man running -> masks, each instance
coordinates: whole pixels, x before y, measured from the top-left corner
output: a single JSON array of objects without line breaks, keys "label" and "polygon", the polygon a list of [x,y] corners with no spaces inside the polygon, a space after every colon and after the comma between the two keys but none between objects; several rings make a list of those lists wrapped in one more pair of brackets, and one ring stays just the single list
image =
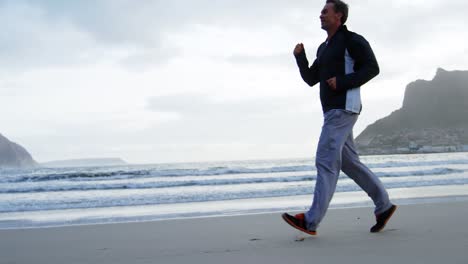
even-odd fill
[{"label": "man running", "polygon": [[378,177],[365,166],[360,160],[355,147],[352,130],[362,109],[360,93],[360,87],[379,74],[379,67],[374,54],[368,42],[361,36],[348,30],[345,25],[348,15],[348,5],[340,0],[328,0],[320,14],[321,26],[327,33],[327,40],[319,46],[315,60],[310,67],[302,43],[297,44],[294,50],[294,54],[303,80],[310,86],[320,83],[320,96],[324,117],[324,121],[317,149],[316,158],[317,177],[312,205],[307,212],[293,216],[286,213],[282,215],[283,219],[293,227],[314,236],[319,224],[325,215],[336,188],[337,181],[341,170],[358,184],[369,196],[373,200],[375,207],[376,224],[369,231],[374,233],[381,231],[397,208],[390,202],[388,194]]}]

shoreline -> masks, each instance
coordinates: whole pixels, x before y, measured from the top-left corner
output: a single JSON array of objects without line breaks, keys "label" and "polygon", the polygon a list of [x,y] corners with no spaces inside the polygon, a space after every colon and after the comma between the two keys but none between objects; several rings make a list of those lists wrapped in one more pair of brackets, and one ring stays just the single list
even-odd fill
[{"label": "shoreline", "polygon": [[[194,203],[120,207],[81,209],[74,209],[28,212],[0,213],[0,230],[11,230],[34,229],[62,227],[116,224],[127,223],[142,223],[158,221],[240,216],[276,213],[287,211],[303,211],[307,209],[312,200],[312,195],[278,197],[217,201]],[[400,188],[388,189],[392,201],[401,205],[424,204],[435,204],[449,202],[468,201],[468,185],[450,185],[446,186],[435,186],[411,188]],[[330,206],[331,210],[340,210],[354,208],[373,208],[373,203],[362,190],[355,192],[348,192],[336,193]]]},{"label": "shoreline", "polygon": [[281,220],[280,214],[275,213],[222,217],[170,220],[148,222],[42,228],[32,229],[0,230],[0,246],[3,263],[128,263],[251,263],[342,263],[466,263],[466,252],[468,231],[465,227],[465,222],[468,218],[468,201],[453,201],[437,203],[401,205],[383,232],[375,234],[369,232],[370,226],[374,223],[373,210],[369,208],[351,208],[329,211],[318,230],[318,236],[308,238],[301,242],[295,241],[299,232],[293,229]]}]

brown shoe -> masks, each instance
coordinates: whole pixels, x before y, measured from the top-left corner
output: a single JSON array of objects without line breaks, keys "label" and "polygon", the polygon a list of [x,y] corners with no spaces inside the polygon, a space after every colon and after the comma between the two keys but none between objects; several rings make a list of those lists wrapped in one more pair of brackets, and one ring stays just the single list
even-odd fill
[{"label": "brown shoe", "polygon": [[380,214],[376,215],[376,221],[377,223],[373,226],[371,227],[370,232],[372,233],[376,233],[382,231],[385,226],[394,213],[396,211],[397,207],[396,205],[392,205],[389,209]]},{"label": "brown shoe", "polygon": [[296,216],[292,216],[286,213],[285,212],[282,216],[282,217],[288,224],[297,229],[310,235],[316,235],[316,231],[314,230],[308,230],[306,227],[304,214],[297,214]]}]

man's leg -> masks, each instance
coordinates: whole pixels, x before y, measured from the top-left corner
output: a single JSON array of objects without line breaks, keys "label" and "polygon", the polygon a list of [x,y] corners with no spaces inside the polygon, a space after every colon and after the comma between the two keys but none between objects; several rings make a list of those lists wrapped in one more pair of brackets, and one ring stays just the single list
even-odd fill
[{"label": "man's leg", "polygon": [[357,119],[357,115],[341,110],[329,110],[325,115],[324,123],[318,145],[316,159],[317,177],[312,205],[309,211],[305,213],[306,226],[308,230],[316,230],[319,224],[325,215],[336,188],[338,178],[341,168],[342,149]]},{"label": "man's leg", "polygon": [[387,210],[392,206],[388,194],[379,178],[366,166],[360,161],[358,154],[356,150],[352,133],[350,133],[342,149],[342,166],[341,168],[343,172],[357,183],[368,195],[373,201],[375,205],[375,214],[379,214]]}]

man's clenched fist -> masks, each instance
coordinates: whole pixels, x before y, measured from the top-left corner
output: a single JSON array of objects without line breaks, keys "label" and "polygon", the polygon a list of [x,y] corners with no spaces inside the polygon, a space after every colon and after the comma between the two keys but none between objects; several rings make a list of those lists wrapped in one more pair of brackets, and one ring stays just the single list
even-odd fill
[{"label": "man's clenched fist", "polygon": [[297,44],[294,50],[294,55],[296,56],[303,52],[304,51],[304,47],[303,43],[298,43],[300,44]]}]

